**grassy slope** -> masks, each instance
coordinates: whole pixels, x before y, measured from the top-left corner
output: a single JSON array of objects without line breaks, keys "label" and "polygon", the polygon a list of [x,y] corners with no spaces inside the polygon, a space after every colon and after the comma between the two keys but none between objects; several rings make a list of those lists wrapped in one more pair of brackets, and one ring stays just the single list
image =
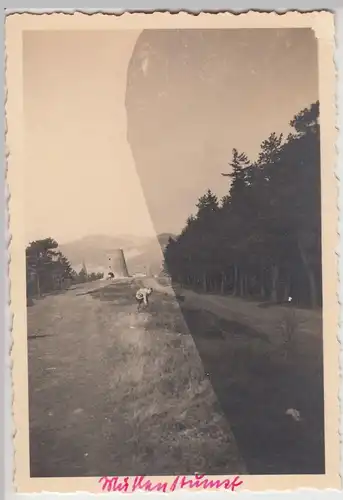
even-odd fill
[{"label": "grassy slope", "polygon": [[188,333],[177,303],[170,297],[156,293],[150,312],[136,314],[131,284],[123,283],[82,293],[80,288],[59,295],[47,297],[28,308],[31,475],[36,476],[54,476],[163,474],[192,473],[199,471],[215,474],[244,472],[244,466],[239,456],[232,433],[203,368],[192,338]]}]

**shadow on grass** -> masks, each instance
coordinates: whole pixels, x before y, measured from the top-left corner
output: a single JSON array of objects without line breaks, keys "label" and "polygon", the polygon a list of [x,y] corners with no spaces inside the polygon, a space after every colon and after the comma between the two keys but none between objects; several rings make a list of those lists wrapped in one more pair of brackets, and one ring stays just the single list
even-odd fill
[{"label": "shadow on grass", "polygon": [[43,294],[39,296],[37,295],[33,295],[27,296],[27,307],[31,307],[35,305],[37,303],[36,302],[44,300],[47,297],[51,296],[55,296],[64,294],[70,290],[75,289],[71,287],[59,290],[55,290],[48,292],[41,293]]},{"label": "shadow on grass", "polygon": [[[185,334],[189,332],[192,336],[205,370],[233,432],[250,474],[325,474],[324,445],[324,404],[322,361],[322,340],[312,335],[303,335],[299,338],[293,355],[286,358],[283,350],[268,342],[268,337],[236,321],[227,321],[203,310],[188,309],[187,303],[176,301],[161,294],[151,308],[151,318],[147,328],[162,327]],[[301,420],[296,422],[285,412],[292,407],[300,412]]]},{"label": "shadow on grass", "polygon": [[134,283],[126,282],[112,283],[103,287],[99,288],[95,290],[89,290],[81,295],[91,295],[95,299],[102,301],[106,301],[114,303],[116,305],[121,305],[123,306],[135,304],[135,294],[140,285],[136,282]]},{"label": "shadow on grass", "polygon": [[260,308],[264,308],[265,309],[277,306],[290,307],[292,307],[292,304],[289,302],[281,301],[269,302],[265,301],[258,304],[259,309]]},{"label": "shadow on grass", "polygon": [[28,338],[28,340],[33,340],[43,338],[49,337],[53,337],[53,335],[49,334],[43,334],[41,335],[30,335],[26,338]]}]

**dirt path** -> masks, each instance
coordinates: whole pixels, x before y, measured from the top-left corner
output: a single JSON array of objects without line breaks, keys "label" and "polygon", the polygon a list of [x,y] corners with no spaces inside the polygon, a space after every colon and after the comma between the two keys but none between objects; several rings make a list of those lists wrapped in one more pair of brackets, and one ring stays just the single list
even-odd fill
[{"label": "dirt path", "polygon": [[179,333],[173,325],[182,318],[178,305],[170,296],[156,294],[154,300],[155,311],[137,315],[129,282],[118,284],[95,283],[76,287],[63,294],[46,297],[28,308],[29,389],[30,405],[31,476],[61,476],[84,476],[193,473],[198,470],[213,474],[226,473],[244,473],[245,467],[239,455],[234,438],[207,377],[191,336]]},{"label": "dirt path", "polygon": [[[277,339],[280,332],[280,326],[286,307],[280,306],[262,307],[259,303],[242,299],[237,297],[206,294],[202,294],[186,289],[181,289],[180,293],[187,301],[187,307],[191,308],[207,310],[218,316],[230,321],[234,320],[247,325],[264,334],[268,334],[271,340]],[[314,311],[294,308],[297,319],[297,328],[300,333],[313,334],[320,337],[322,333],[322,315],[320,311]],[[146,278],[145,282],[147,286],[151,286],[157,290],[175,297],[175,292],[171,286],[163,286],[154,278]]]}]

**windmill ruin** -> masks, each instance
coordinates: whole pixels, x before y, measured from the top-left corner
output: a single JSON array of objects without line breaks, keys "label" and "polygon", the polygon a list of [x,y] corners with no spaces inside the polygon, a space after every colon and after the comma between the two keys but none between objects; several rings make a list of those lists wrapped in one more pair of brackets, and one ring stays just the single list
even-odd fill
[{"label": "windmill ruin", "polygon": [[108,264],[108,268],[107,277],[112,278],[118,278],[129,277],[128,271],[125,259],[123,249],[117,249],[112,251],[107,254]]}]

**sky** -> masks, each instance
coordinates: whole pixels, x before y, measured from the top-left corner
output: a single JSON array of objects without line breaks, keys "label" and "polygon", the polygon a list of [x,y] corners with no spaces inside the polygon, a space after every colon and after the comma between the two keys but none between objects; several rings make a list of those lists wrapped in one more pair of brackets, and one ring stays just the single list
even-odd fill
[{"label": "sky", "polygon": [[220,175],[228,170],[232,148],[240,149],[253,159],[257,155],[260,143],[272,132],[287,133],[294,114],[318,99],[318,85],[316,40],[311,30],[297,29],[218,30],[86,31],[26,32],[24,37],[25,194],[26,241],[50,236],[62,243],[95,234],[150,236],[163,232],[179,233],[190,213],[194,212],[197,199],[210,187],[220,198],[228,191],[228,180]]}]

